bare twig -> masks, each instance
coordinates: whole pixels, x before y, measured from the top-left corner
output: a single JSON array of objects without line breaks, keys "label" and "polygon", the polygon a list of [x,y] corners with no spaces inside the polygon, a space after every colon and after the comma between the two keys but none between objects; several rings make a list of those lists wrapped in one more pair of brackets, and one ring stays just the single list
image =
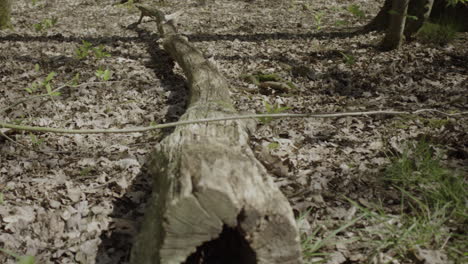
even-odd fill
[{"label": "bare twig", "polygon": [[233,116],[229,116],[218,118],[212,118],[193,120],[188,120],[157,125],[145,127],[138,127],[122,129],[68,129],[17,125],[1,122],[0,123],[0,127],[13,129],[17,130],[38,132],[45,133],[45,132],[67,134],[99,134],[122,133],[139,133],[146,132],[157,129],[200,123],[205,123],[231,120],[252,119],[265,117],[280,118],[330,118],[354,116],[388,115],[415,115],[427,112],[433,112],[445,115],[446,116],[459,116],[468,114],[468,112],[463,112],[450,114],[434,109],[422,109],[411,112],[409,111],[402,111],[384,110],[361,112],[324,113],[312,114],[314,113],[291,114],[287,113],[275,114],[257,114]]},{"label": "bare twig", "polygon": [[0,135],[4,137],[7,140],[16,145],[18,145],[22,147],[26,148],[28,147],[22,144],[17,142],[10,137],[0,130]]}]

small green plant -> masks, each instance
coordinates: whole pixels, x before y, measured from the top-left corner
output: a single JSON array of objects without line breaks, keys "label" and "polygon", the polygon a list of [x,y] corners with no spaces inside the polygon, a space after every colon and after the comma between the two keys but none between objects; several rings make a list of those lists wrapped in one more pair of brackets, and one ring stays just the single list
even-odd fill
[{"label": "small green plant", "polygon": [[442,166],[439,157],[435,155],[435,151],[431,145],[424,141],[420,141],[408,146],[403,154],[392,159],[392,164],[385,170],[385,178],[390,182],[398,186],[407,192],[412,193],[419,199],[424,200],[430,209],[436,209],[441,207],[441,205],[447,205],[457,217],[461,217],[466,216],[465,206],[468,202],[468,185],[462,176],[457,173]]},{"label": "small green plant", "polygon": [[456,38],[458,31],[458,26],[453,23],[446,23],[438,24],[434,23],[426,22],[417,33],[416,36],[419,39],[424,42],[437,44],[440,45],[444,45],[451,42]]},{"label": "small green plant", "polygon": [[79,83],[80,77],[80,73],[76,73],[73,78],[69,81],[69,83],[72,87],[76,87]]},{"label": "small green plant", "polygon": [[1,191],[0,193],[0,205],[3,205],[4,203],[4,195]]},{"label": "small green plant", "polygon": [[[408,14],[404,16],[407,17],[405,18],[412,20],[418,20],[418,17],[417,16],[413,16],[413,15]],[[391,15],[399,15],[399,13],[395,10],[391,9],[393,10],[389,10],[388,13]]]},{"label": "small green plant", "polygon": [[[291,109],[288,107],[281,107],[277,104],[276,103],[272,105],[265,101],[264,104],[266,109],[266,113],[269,114],[276,114],[284,112],[286,110]],[[262,124],[266,124],[272,121],[273,119],[273,117],[260,117],[259,119]]]},{"label": "small green plant", "polygon": [[86,167],[82,169],[81,168],[80,175],[80,176],[85,177],[89,175],[89,174],[95,170],[95,168],[91,166],[87,167]]},{"label": "small green plant", "polygon": [[81,60],[82,59],[86,58],[89,54],[91,49],[92,49],[92,44],[89,42],[85,40],[82,40],[82,44],[75,50],[76,57]]},{"label": "small green plant", "polygon": [[52,89],[52,84],[51,82],[54,77],[55,77],[56,73],[54,72],[50,72],[46,78],[41,82],[35,81],[37,82],[33,82],[31,86],[27,88],[25,88],[26,91],[31,94],[37,91],[38,89],[45,88],[48,95],[53,96],[57,96],[61,94],[58,92],[53,92]]},{"label": "small green plant", "polygon": [[1,252],[5,254],[13,257],[17,259],[17,264],[34,264],[35,262],[35,257],[33,256],[21,256],[17,254],[3,248],[0,248],[0,252]]},{"label": "small green plant", "polygon": [[75,50],[76,57],[81,60],[81,59],[85,59],[87,57],[91,54],[93,54],[97,59],[101,59],[106,57],[110,57],[111,55],[105,51],[105,47],[102,45],[97,46],[99,47],[93,47],[91,43],[85,40],[82,40],[82,44]]},{"label": "small green plant", "polygon": [[354,65],[356,61],[356,60],[355,56],[349,54],[343,53],[345,52],[340,52],[341,56],[342,55],[344,63],[348,65],[349,66]]},{"label": "small green plant", "polygon": [[260,85],[263,82],[270,82],[268,81],[275,82],[283,82],[284,80],[278,75],[274,73],[266,74],[261,72],[257,72],[257,73],[250,75],[242,75],[241,78],[250,83],[252,83],[256,85]]},{"label": "small green plant", "polygon": [[101,59],[106,57],[110,57],[111,55],[104,50],[104,45],[99,45],[98,47],[94,47],[93,50],[94,54],[97,59]]},{"label": "small green plant", "polygon": [[43,27],[41,23],[40,23],[33,24],[34,27],[36,31],[42,31],[43,29]]},{"label": "small green plant", "polygon": [[355,4],[354,4],[347,6],[347,9],[351,14],[360,19],[365,18],[365,13],[361,10],[359,6]]},{"label": "small green plant", "polygon": [[323,21],[322,20],[325,14],[324,12],[312,12],[313,17],[315,22],[315,26],[317,30],[318,30],[322,29],[323,23]]},{"label": "small green plant", "polygon": [[57,21],[58,23],[58,18],[54,17],[46,19],[45,19],[38,23],[34,24],[33,25],[35,29],[37,32],[49,29],[56,25]]},{"label": "small green plant", "polygon": [[301,3],[302,10],[305,11],[310,11],[311,9],[310,5],[309,5],[305,3]]},{"label": "small green plant", "polygon": [[280,145],[279,144],[278,142],[273,142],[269,143],[267,147],[270,149],[278,149]]},{"label": "small green plant", "polygon": [[451,122],[447,119],[443,119],[431,118],[432,119],[428,119],[429,127],[436,129],[439,129],[445,126]]},{"label": "small green plant", "polygon": [[43,144],[45,140],[43,139],[38,138],[37,136],[31,133],[30,132],[29,136],[34,147],[38,147],[42,144]]},{"label": "small green plant", "polygon": [[408,14],[407,16],[406,14],[406,18],[412,20],[418,20],[418,17],[417,16],[413,16]]},{"label": "small green plant", "polygon": [[349,24],[349,22],[345,20],[337,20],[335,23],[336,26],[345,26]]},{"label": "small green plant", "polygon": [[281,81],[281,77],[274,73],[268,74],[257,73],[259,74],[254,75],[257,79],[259,82],[276,81]]},{"label": "small green plant", "polygon": [[32,5],[34,6],[40,1],[42,0],[31,0]]},{"label": "small green plant", "polygon": [[97,71],[96,69],[95,75],[99,78],[104,81],[108,81],[111,77],[112,76],[112,72],[111,71],[107,69],[103,70],[102,69],[98,69]]}]

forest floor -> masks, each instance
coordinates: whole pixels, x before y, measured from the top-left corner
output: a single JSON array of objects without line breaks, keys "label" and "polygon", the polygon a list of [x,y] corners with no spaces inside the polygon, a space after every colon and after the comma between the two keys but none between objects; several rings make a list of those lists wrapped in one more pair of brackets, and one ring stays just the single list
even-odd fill
[{"label": "forest floor", "polygon": [[[323,119],[277,119],[265,124],[259,123],[250,144],[293,206],[302,236],[306,263],[467,263],[467,239],[466,184],[468,172],[468,115],[447,116],[427,112],[419,115],[346,117]],[[161,9],[168,13],[186,9],[178,22],[179,31],[218,66],[231,85],[233,99],[238,110],[244,113],[260,113],[278,111],[301,113],[364,111],[389,109],[407,111],[430,108],[449,113],[468,111],[468,35],[460,34],[450,45],[440,46],[415,41],[405,44],[399,51],[383,52],[376,47],[384,34],[374,32],[363,34],[352,33],[368,22],[378,12],[382,1],[306,0],[277,1],[259,0],[252,3],[233,0],[219,0],[202,7],[192,0],[169,0]],[[184,75],[160,46],[155,23],[148,18],[136,28],[126,27],[138,20],[139,12],[130,5],[113,5],[114,1],[68,0],[57,1],[40,0],[36,1],[13,1],[13,29],[0,32],[0,120],[8,123],[74,129],[138,127],[176,121],[184,111],[188,95]],[[20,132],[2,128],[0,138],[0,247],[17,254],[35,256],[37,263],[127,263],[133,237],[143,214],[151,183],[143,172],[146,158],[154,147],[169,131],[144,133],[81,135]],[[287,92],[260,88],[245,79],[265,73],[281,82],[292,83],[294,88]],[[454,183],[445,189],[453,201],[425,195],[440,193],[438,182],[428,176]],[[47,88],[61,90],[58,96],[35,96],[46,93]],[[0,263],[16,263],[14,258],[0,253]],[[362,13],[348,11],[351,4],[358,6]]]}]

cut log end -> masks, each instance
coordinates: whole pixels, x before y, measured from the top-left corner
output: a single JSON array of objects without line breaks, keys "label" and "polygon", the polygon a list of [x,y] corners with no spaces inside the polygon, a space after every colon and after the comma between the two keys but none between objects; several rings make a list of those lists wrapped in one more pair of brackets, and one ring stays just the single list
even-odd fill
[{"label": "cut log end", "polygon": [[[301,255],[298,245],[298,237],[295,225],[290,214],[283,212],[284,204],[279,203],[277,208],[272,208],[279,200],[275,198],[263,208],[238,209],[233,201],[221,193],[215,196],[216,204],[211,201],[198,200],[191,195],[183,199],[178,199],[176,203],[172,202],[163,217],[160,213],[161,209],[154,205],[163,203],[155,197],[150,202],[150,207],[145,216],[147,220],[143,227],[138,240],[133,249],[131,263],[174,264],[184,263],[191,264],[207,263],[280,264],[301,264]],[[232,214],[235,210],[238,214]]]}]

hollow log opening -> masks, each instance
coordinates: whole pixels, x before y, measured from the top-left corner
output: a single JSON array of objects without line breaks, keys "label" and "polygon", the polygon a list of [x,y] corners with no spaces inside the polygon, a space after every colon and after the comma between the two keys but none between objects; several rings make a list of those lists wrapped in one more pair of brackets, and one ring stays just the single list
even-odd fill
[{"label": "hollow log opening", "polygon": [[257,264],[255,253],[244,238],[240,230],[236,228],[231,228],[225,225],[219,237],[213,240],[206,242],[197,248],[196,252],[188,257],[184,264]]}]

